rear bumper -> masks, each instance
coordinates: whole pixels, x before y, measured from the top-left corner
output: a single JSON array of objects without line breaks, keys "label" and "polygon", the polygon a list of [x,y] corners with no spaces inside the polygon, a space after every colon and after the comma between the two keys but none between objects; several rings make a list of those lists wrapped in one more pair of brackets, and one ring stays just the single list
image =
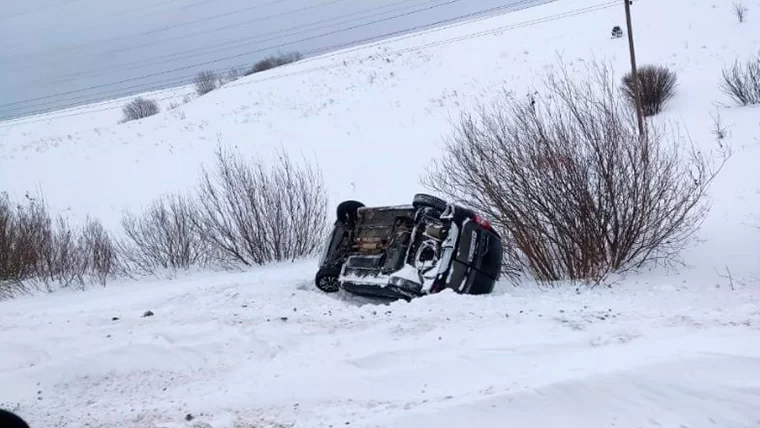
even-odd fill
[{"label": "rear bumper", "polygon": [[392,299],[396,300],[399,299],[410,300],[424,295],[421,292],[398,286],[389,284],[373,284],[350,282],[343,282],[341,285],[345,290],[351,293],[364,296]]},{"label": "rear bumper", "polygon": [[355,294],[391,298],[399,298],[410,299],[424,295],[424,280],[419,274],[416,269],[409,265],[404,265],[400,269],[390,272],[382,273],[383,259],[379,256],[353,256],[348,258],[339,277],[339,282],[344,289]]}]

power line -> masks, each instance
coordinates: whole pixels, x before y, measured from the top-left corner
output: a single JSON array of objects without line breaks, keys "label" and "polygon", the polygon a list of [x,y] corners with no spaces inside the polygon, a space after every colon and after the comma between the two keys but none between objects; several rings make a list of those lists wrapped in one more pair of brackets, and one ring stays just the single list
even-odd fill
[{"label": "power line", "polygon": [[[400,40],[411,37],[417,37],[424,34],[435,32],[490,18],[494,11],[499,11],[503,14],[516,7],[547,0],[521,0],[510,5],[487,9],[472,13],[424,25],[409,29],[392,32],[356,41],[332,46],[312,51],[308,55],[316,55],[328,51],[354,45],[379,40],[381,44],[384,39],[411,31],[416,31],[404,37],[395,39]],[[192,83],[195,74],[195,73],[184,75],[177,80],[171,79],[145,84],[133,85],[123,89],[118,97],[133,95],[122,91],[132,90],[136,93],[155,90],[172,86],[184,85]],[[39,105],[20,107],[8,110],[10,112],[20,112],[13,117],[22,117],[30,112],[19,113],[30,108],[40,107],[57,103],[53,102]],[[70,101],[89,98],[95,95],[118,95],[106,90],[98,93],[64,99],[63,101]],[[461,20],[469,19],[452,25],[437,27],[442,24]],[[359,50],[369,47],[365,45],[356,47],[354,50]],[[316,58],[301,60],[300,63],[308,62]],[[422,31],[420,29],[434,27],[433,29]],[[224,72],[224,68],[211,71]],[[334,56],[333,55],[321,56],[324,58]],[[485,15],[478,18],[473,18],[479,15]],[[61,109],[55,107],[48,110]],[[172,87],[164,90],[171,91]]]},{"label": "power line", "polygon": [[0,17],[0,22],[8,20],[22,16],[35,13],[42,11],[60,7],[66,5],[83,1],[84,0],[68,0],[70,1],[57,3],[50,6],[22,12],[17,14],[5,17]]},{"label": "power line", "polygon": [[53,33],[49,32],[33,34],[24,38],[14,38],[14,44],[17,45],[35,41],[55,39],[61,36],[77,33],[81,33],[85,30],[91,29],[103,24],[103,19],[113,16],[119,16],[121,22],[126,17],[131,18],[144,16],[145,13],[129,16],[128,14],[135,11],[142,12],[162,6],[172,5],[173,3],[169,0],[160,0],[154,3],[142,4],[138,6],[111,12],[103,15],[95,16],[100,21],[94,25],[84,26],[77,26],[76,28],[64,27],[62,32]]},{"label": "power line", "polygon": [[[429,48],[458,42],[497,33],[536,25],[605,9],[613,7],[616,1],[612,1],[584,8],[523,22],[500,27],[480,32],[416,46],[385,52],[387,55],[407,53]],[[332,69],[342,66],[342,63],[335,63],[322,66],[263,78],[253,81],[232,84],[224,86],[221,90],[239,86],[246,86],[272,80],[277,80],[294,76]],[[51,118],[42,118],[22,123],[31,123],[49,120],[113,110],[122,106],[94,110],[89,110],[85,112],[61,115]],[[334,53],[317,58],[313,58],[309,60],[323,59],[373,47],[378,44],[366,46],[361,46],[351,49]],[[161,102],[175,97],[172,96],[154,99]],[[172,90],[176,90],[176,87],[158,92],[158,93]],[[87,105],[76,109],[88,109]],[[408,36],[414,38],[415,34]],[[398,40],[408,38],[408,37],[403,37]],[[430,32],[441,30],[435,29]]]},{"label": "power line", "polygon": [[[351,49],[342,50],[326,55],[310,58],[311,61],[319,59],[329,58],[337,55],[341,55],[372,47],[389,42],[387,39],[413,31],[413,33],[394,38],[392,42],[418,37],[432,33],[448,30],[452,28],[469,24],[512,12],[518,6],[531,7],[524,5],[535,3],[547,3],[556,1],[558,0],[520,0],[509,5],[499,6],[419,26],[412,29],[402,30],[386,33],[379,36],[374,36],[328,47],[314,50],[309,53],[311,55],[318,55],[322,53],[352,46],[357,46]],[[442,26],[440,25],[459,21],[463,21],[454,24]],[[372,44],[362,44],[367,43],[375,42],[380,38],[380,42]],[[484,15],[477,18],[475,18],[480,15]]]},{"label": "power line", "polygon": [[[510,5],[492,8],[420,26],[410,29],[392,32],[356,41],[332,46],[308,52],[309,55],[316,55],[328,51],[354,45],[379,40],[382,44],[384,39],[411,31],[416,31],[406,36],[395,39],[401,40],[468,24],[490,18],[494,11],[499,11],[503,14],[516,7],[541,1],[546,2],[546,0],[521,0]],[[193,81],[195,73],[181,76],[180,80],[168,79],[163,81],[130,86],[121,90],[132,90],[135,92],[128,94],[123,92],[117,95],[121,97],[164,88],[169,85],[176,86],[189,84]],[[362,45],[350,50],[334,53],[320,58],[327,58],[344,53],[365,49],[374,45]],[[110,91],[102,91],[94,94],[64,99],[64,101],[88,98],[95,95],[111,95]],[[39,105],[22,107],[6,110],[12,112],[37,107]],[[462,19],[472,18],[452,25],[437,27],[442,24],[462,20]],[[14,117],[22,117],[30,113],[17,113]],[[308,62],[318,58],[303,59],[300,63]],[[174,90],[172,88],[156,91],[158,93]],[[211,71],[224,72],[224,68]],[[430,27],[435,27],[429,30],[419,31]],[[43,102],[42,106],[52,104]],[[474,18],[479,15],[485,15],[478,18]],[[51,108],[48,110],[54,110],[60,108]],[[85,106],[79,108],[86,108]]]},{"label": "power line", "polygon": [[[108,38],[86,43],[56,49],[56,53],[63,52],[68,52],[99,44],[110,43],[120,40],[161,33],[184,27],[186,26],[209,21],[249,11],[293,0],[275,0],[267,3],[255,5],[194,20],[170,25],[160,28],[138,33]],[[349,0],[329,0],[325,2],[315,5],[294,10],[264,18],[260,18],[250,22],[258,22],[267,19],[284,16],[311,10],[328,5]],[[20,55],[20,57],[41,55],[46,55],[45,51],[36,53]],[[234,27],[227,24],[227,26],[218,27],[218,30]],[[155,45],[159,41],[154,41],[141,47]],[[117,49],[109,52],[118,52],[127,50],[129,49]],[[185,39],[188,35],[184,35],[174,39]],[[13,60],[19,56],[8,58]],[[241,24],[234,24],[238,26]]]},{"label": "power line", "polygon": [[[99,25],[103,24],[102,19],[113,16],[119,16],[119,21],[122,22],[127,18],[132,18],[141,17],[154,12],[142,13],[130,16],[124,15],[133,12],[145,12],[158,7],[176,5],[177,3],[170,0],[160,0],[154,3],[142,4],[138,6],[116,11],[106,14],[97,16],[97,20],[101,21],[94,25],[84,26],[80,26],[73,30],[56,33],[45,32],[42,36],[13,40],[16,44],[47,39],[55,38],[66,35],[97,27]],[[184,5],[183,4],[182,9],[187,9],[197,5],[220,1],[221,0],[201,0]]]},{"label": "power line", "polygon": [[[125,79],[114,82],[96,85],[86,88],[68,91],[56,94],[39,97],[0,105],[0,108],[17,105],[40,100],[49,99],[90,90],[113,86],[147,78],[165,75],[173,72],[182,71],[202,66],[214,64],[219,62],[238,58],[258,53],[324,37],[330,35],[336,34],[402,17],[408,16],[440,7],[459,2],[464,0],[448,0],[447,2],[408,12],[372,21],[367,23],[355,25],[344,29],[332,31],[314,36],[304,38],[294,41],[283,43],[278,45],[223,57],[198,63],[147,74],[143,76]],[[414,28],[405,31],[412,31],[416,28]]]},{"label": "power line", "polygon": [[[583,8],[518,23],[503,26],[488,30],[429,43],[405,48],[384,53],[388,55],[407,53],[438,46],[449,44],[493,34],[500,32],[510,31],[520,28],[524,28],[571,17],[607,9],[616,5],[618,0],[614,0]],[[235,82],[218,89],[223,90],[235,87],[251,85],[273,80],[277,80],[294,76],[317,72],[339,67],[343,65],[342,63],[334,63],[323,66],[315,67],[289,73],[284,73],[246,82]],[[93,110],[90,106],[81,106],[73,109],[69,109],[67,113],[52,117],[43,117],[35,119],[24,120],[20,123],[13,122],[0,125],[4,127],[11,127],[18,124],[25,124],[95,113],[114,110],[123,106],[119,106]],[[311,58],[301,61],[306,62],[318,59],[326,59],[331,57],[377,46],[373,44],[337,52],[324,56]],[[418,34],[417,33],[396,39],[395,41],[443,30],[445,28],[440,28]],[[174,98],[172,95],[154,100],[162,101]],[[160,91],[156,93],[173,91],[178,88],[173,88]],[[71,112],[76,110],[87,110],[79,113]],[[469,23],[469,22],[452,25],[452,27]]]},{"label": "power line", "polygon": [[[619,2],[615,0],[609,0],[606,2],[549,16],[521,22],[465,35],[450,38],[386,52],[383,53],[387,55],[408,53],[439,46],[447,45],[462,41],[469,40],[501,32],[510,31],[580,15],[614,7]],[[271,80],[275,80],[343,66],[342,62],[323,66],[265,77],[249,82],[234,82],[219,89],[224,90],[240,86],[245,86]],[[364,45],[351,49],[339,51],[319,57],[313,57],[309,60],[325,59],[377,46],[377,44]],[[393,42],[418,36],[422,34],[415,33],[407,36],[396,38]],[[444,27],[424,32],[426,34],[444,30]],[[469,21],[445,28],[446,29],[471,23]]]},{"label": "power line", "polygon": [[[298,35],[357,21],[372,18],[372,15],[354,19],[341,21],[337,23],[309,28],[321,24],[352,16],[359,15],[402,4],[408,4],[412,2],[417,2],[421,0],[402,0],[397,2],[338,16],[331,18],[272,32],[259,34],[255,36],[226,42],[198,49],[193,49],[177,52],[170,55],[127,63],[115,64],[100,69],[63,75],[61,79],[50,81],[43,79],[22,82],[18,84],[28,85],[42,83],[48,84],[68,82],[84,76],[95,76],[109,70],[118,70],[123,71],[142,68],[147,66],[173,62],[179,60],[202,56],[209,52],[220,52],[239,48],[257,43]],[[411,8],[417,5],[409,5],[380,13],[379,15],[395,12]],[[443,0],[427,0],[418,5],[429,4]]]}]

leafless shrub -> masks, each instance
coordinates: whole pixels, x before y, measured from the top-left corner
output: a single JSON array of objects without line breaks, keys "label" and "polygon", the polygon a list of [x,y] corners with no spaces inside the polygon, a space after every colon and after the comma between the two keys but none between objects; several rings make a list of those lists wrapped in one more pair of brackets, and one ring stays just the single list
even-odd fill
[{"label": "leafless shrub", "polygon": [[316,166],[308,164],[302,167],[295,165],[285,153],[281,153],[271,167],[262,160],[247,162],[240,155],[221,149],[217,151],[216,173],[212,175],[203,169],[197,197],[199,214],[192,219],[204,240],[234,263],[239,263],[247,266],[264,264],[269,262],[291,260],[313,254],[321,245],[326,225],[326,196],[321,174]]},{"label": "leafless shrub", "polygon": [[247,75],[253,74],[298,61],[302,59],[302,54],[295,52],[269,56],[255,64],[246,74]]},{"label": "leafless shrub", "polygon": [[87,271],[103,285],[105,285],[108,277],[115,272],[118,263],[116,245],[112,237],[105,229],[100,221],[92,218],[87,219],[81,231],[80,245],[80,250],[87,265]]},{"label": "leafless shrub", "polygon": [[192,200],[180,195],[167,195],[153,202],[149,208],[138,215],[128,212],[121,218],[125,239],[118,242],[117,247],[122,271],[144,274],[155,274],[159,270],[187,269],[194,266],[205,266],[211,256],[209,250],[193,227],[192,218],[198,215]]},{"label": "leafless shrub", "polygon": [[760,51],[757,55],[751,58],[744,64],[741,64],[737,59],[731,67],[724,69],[722,74],[723,78],[721,86],[722,91],[732,98],[735,101],[741,105],[760,104]]},{"label": "leafless shrub", "polygon": [[22,205],[14,205],[10,200],[7,194],[3,192],[0,196],[0,298],[8,297],[18,292],[24,292],[24,280],[33,277],[34,271],[33,267],[36,261],[35,240],[40,224],[31,224],[23,220],[28,208]]},{"label": "leafless shrub", "polygon": [[745,19],[746,15],[748,11],[747,7],[743,4],[739,2],[734,2],[733,5],[733,9],[737,18],[739,23],[743,23]]},{"label": "leafless shrub", "polygon": [[713,128],[712,132],[714,136],[715,136],[717,140],[723,140],[726,136],[728,131],[726,127],[723,123],[720,113],[716,110],[715,114],[711,114],[711,118],[713,119]]},{"label": "leafless shrub", "polygon": [[58,216],[56,222],[56,227],[51,229],[45,234],[40,247],[41,260],[37,267],[37,276],[45,285],[56,284],[62,287],[77,285],[82,288],[92,281],[96,281],[102,285],[106,285],[107,279],[112,273],[116,260],[113,241],[98,220],[90,218],[86,219],[84,226],[80,227],[72,227],[64,217]]},{"label": "leafless shrub", "polygon": [[48,226],[43,235],[38,248],[40,257],[36,266],[37,276],[47,285],[58,282],[64,287],[75,283],[83,284],[83,277],[86,270],[85,260],[81,257],[77,250],[75,233],[64,218],[59,216],[57,219],[55,228]]},{"label": "leafless shrub", "polygon": [[15,296],[26,293],[28,292],[23,287],[23,283],[13,280],[0,280],[0,301],[12,298]]},{"label": "leafless shrub", "polygon": [[638,268],[651,262],[669,264],[677,261],[678,254],[693,238],[708,210],[706,195],[709,186],[728,156],[725,152],[717,165],[705,154],[691,147],[682,147],[677,138],[667,139],[659,129],[652,127],[642,138],[638,134],[634,111],[620,98],[607,66],[597,65],[590,77],[574,82],[565,71],[547,76],[544,99],[519,99],[506,95],[491,108],[481,107],[477,114],[464,114],[453,135],[447,142],[444,156],[437,160],[423,181],[428,187],[490,215],[511,247],[509,266],[519,266],[539,280],[599,280],[609,273]]},{"label": "leafless shrub", "polygon": [[58,217],[55,228],[43,200],[27,196],[26,204],[18,204],[10,214],[11,229],[6,229],[7,234],[5,239],[7,247],[4,252],[13,262],[5,267],[4,279],[12,280],[18,283],[32,284],[36,286],[42,284],[50,288],[55,282],[62,286],[67,286],[75,282],[83,282],[84,267],[77,251],[74,233],[62,217]]},{"label": "leafless shrub", "polygon": [[239,79],[242,73],[241,72],[238,68],[233,68],[228,71],[227,78],[228,82],[230,82],[235,81]]},{"label": "leafless shrub", "polygon": [[156,101],[139,97],[138,97],[122,108],[123,116],[122,123],[130,121],[145,118],[157,114],[160,110],[160,109]]},{"label": "leafless shrub", "polygon": [[237,80],[241,77],[241,72],[239,68],[232,68],[226,73],[218,76],[217,81],[217,87],[221,87],[226,84],[233,82]]},{"label": "leafless shrub", "polygon": [[74,285],[84,287],[92,278],[104,285],[111,270],[113,259],[112,244],[99,222],[89,219],[82,229],[71,227],[65,218],[59,216],[54,223],[42,198],[27,197],[26,203],[12,204],[6,194],[0,197],[0,297],[8,297],[15,293],[43,289],[50,291],[55,287],[68,287]]},{"label": "leafless shrub", "polygon": [[200,96],[204,95],[216,89],[218,80],[216,73],[212,71],[203,71],[198,74],[194,80],[197,95]]},{"label": "leafless shrub", "polygon": [[[662,66],[656,66],[648,65],[639,68],[637,71],[639,84],[639,89],[642,112],[645,116],[653,116],[661,112],[664,106],[675,94],[675,90],[677,78],[675,73],[667,68]],[[623,93],[625,94],[632,106],[635,106],[635,96],[634,81],[631,73],[627,73],[623,79]]]}]

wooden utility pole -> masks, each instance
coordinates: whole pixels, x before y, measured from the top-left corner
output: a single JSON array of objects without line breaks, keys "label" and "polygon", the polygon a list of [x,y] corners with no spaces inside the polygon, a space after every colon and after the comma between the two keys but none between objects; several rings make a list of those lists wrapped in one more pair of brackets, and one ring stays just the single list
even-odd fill
[{"label": "wooden utility pole", "polygon": [[629,44],[632,73],[632,77],[635,103],[637,114],[639,133],[642,137],[644,134],[644,122],[641,104],[639,85],[640,83],[638,76],[632,26],[631,13],[630,6],[633,0],[624,0],[626,16]]}]

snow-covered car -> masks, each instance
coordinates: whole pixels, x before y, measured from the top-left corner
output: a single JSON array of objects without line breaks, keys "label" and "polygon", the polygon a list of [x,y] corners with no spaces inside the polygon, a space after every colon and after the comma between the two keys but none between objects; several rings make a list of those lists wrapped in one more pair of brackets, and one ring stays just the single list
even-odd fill
[{"label": "snow-covered car", "polygon": [[447,288],[461,294],[490,294],[500,277],[503,249],[500,236],[483,217],[469,209],[426,194],[416,194],[411,205],[367,207],[362,202],[350,200],[340,203],[337,208],[337,218],[323,250],[315,280],[317,288],[325,292],[336,292],[342,289],[355,294],[406,300],[439,292]]}]

